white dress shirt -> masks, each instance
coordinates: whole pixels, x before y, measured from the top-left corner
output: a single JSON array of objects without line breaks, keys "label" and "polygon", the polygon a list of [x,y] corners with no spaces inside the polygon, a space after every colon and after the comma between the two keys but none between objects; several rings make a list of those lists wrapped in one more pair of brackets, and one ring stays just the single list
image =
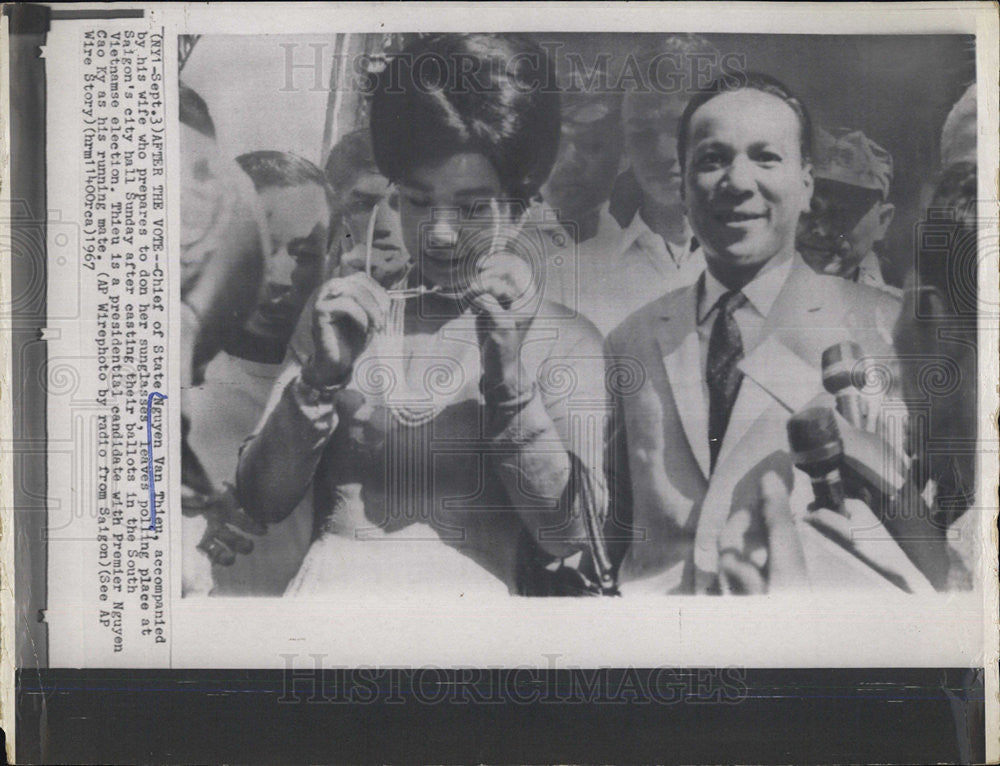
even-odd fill
[{"label": "white dress shirt", "polygon": [[[747,300],[733,315],[739,328],[745,355],[752,351],[760,341],[765,321],[790,273],[794,260],[789,254],[766,264],[750,283],[743,287],[741,291]],[[719,301],[729,290],[705,268],[703,280],[699,284],[696,321],[700,345],[702,377],[704,381],[707,368],[708,347],[713,325],[719,310]],[[708,395],[706,382],[705,389],[706,402]]]},{"label": "white dress shirt", "polygon": [[575,245],[570,241],[563,247],[556,247],[546,259],[549,286],[545,296],[590,319],[605,336],[634,311],[672,290],[693,283],[704,267],[704,261],[689,229],[685,228],[684,245],[666,243],[662,237],[651,230],[638,213],[624,230],[618,225],[605,204],[601,209],[598,232],[594,237]]}]

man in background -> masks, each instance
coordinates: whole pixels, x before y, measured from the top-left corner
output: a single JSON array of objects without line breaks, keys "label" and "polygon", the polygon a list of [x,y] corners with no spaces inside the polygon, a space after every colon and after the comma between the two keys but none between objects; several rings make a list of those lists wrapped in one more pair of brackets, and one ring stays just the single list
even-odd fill
[{"label": "man in background", "polygon": [[690,73],[699,69],[695,64],[700,60],[713,62],[718,60],[718,51],[705,39],[696,35],[670,35],[650,50],[640,52],[638,60],[658,72],[667,68],[651,62],[671,60],[680,74],[672,89],[630,90],[624,97],[622,120],[629,171],[619,179],[612,202],[612,210],[623,227],[623,260],[635,273],[636,281],[648,283],[650,288],[639,287],[643,300],[637,298],[630,311],[666,291],[692,282],[704,267],[704,259],[688,222],[681,193],[682,178],[677,145],[680,118],[690,95],[699,86],[691,80]]},{"label": "man in background", "polygon": [[819,273],[831,274],[888,291],[898,296],[900,291],[885,283],[876,247],[883,241],[896,209],[888,200],[893,172],[893,163],[891,154],[860,131],[842,128],[830,132],[818,128],[815,139],[815,188],[811,209],[800,221],[798,248],[804,259]]},{"label": "man in background", "polygon": [[179,103],[181,176],[181,249],[180,258],[183,337],[182,384],[199,380],[205,364],[218,350],[218,339],[226,327],[239,324],[246,318],[252,305],[268,245],[267,224],[251,181],[233,161],[222,158],[218,151],[215,128],[207,105],[198,93],[182,82],[179,86]]},{"label": "man in background", "polygon": [[240,358],[268,364],[281,364],[292,331],[309,295],[321,281],[324,274],[335,198],[322,172],[311,162],[293,154],[274,151],[257,151],[239,156],[236,161],[251,179],[266,217],[270,239],[269,248],[254,310],[242,327],[228,332],[224,342],[229,353]]},{"label": "man in background", "polygon": [[204,502],[229,513],[227,524],[203,517],[185,518],[185,571],[203,570],[200,580],[187,591],[259,595],[280,593],[307,547],[309,531],[308,514],[294,515],[254,542],[227,526],[234,523],[238,529],[260,535],[265,531],[236,508],[228,483],[233,480],[239,448],[258,422],[305,303],[326,270],[325,265],[334,198],[321,170],[303,158],[283,152],[262,151],[241,155],[236,161],[252,182],[267,225],[268,245],[261,276],[246,273],[233,280],[234,290],[241,281],[254,280],[255,296],[248,318],[238,325],[225,324],[218,334],[219,350],[206,365],[202,382],[187,393],[187,411],[191,423],[188,442],[217,492]]},{"label": "man in background", "polygon": [[542,197],[546,205],[555,212],[560,220],[571,224],[568,232],[578,244],[588,243],[611,246],[620,234],[620,227],[609,213],[609,200],[616,177],[623,169],[623,142],[620,122],[621,98],[618,94],[587,91],[580,75],[563,90],[561,98],[561,134],[558,155],[551,174],[542,188]]},{"label": "man in background", "polygon": [[[634,53],[640,72],[667,73],[666,61],[673,63],[676,76],[674,87],[633,87],[619,103],[606,94],[581,92],[580,84],[572,82],[563,94],[563,134],[560,159],[543,191],[546,203],[559,210],[559,219],[577,227],[575,292],[562,299],[554,295],[553,299],[576,307],[606,335],[632,312],[671,289],[692,282],[705,264],[685,215],[677,150],[678,124],[692,86],[688,73],[698,68],[690,64],[699,57],[717,60],[718,52],[705,39],[694,35],[672,35]],[[587,145],[590,149],[589,175],[583,171]],[[559,270],[555,270],[565,285],[571,282]],[[611,125],[612,114],[619,114],[619,124]]]},{"label": "man in background", "polygon": [[225,492],[213,480],[190,443],[192,388],[203,380],[204,367],[219,351],[219,340],[229,329],[243,324],[253,307],[268,243],[267,222],[250,179],[233,161],[224,159],[218,152],[214,125],[207,105],[199,94],[182,82],[179,86],[181,181],[181,244],[180,261],[181,285],[181,450],[183,530],[185,539],[182,575],[184,594],[205,593],[211,588],[211,562],[232,563],[237,552],[250,552],[254,544],[240,533],[264,531],[230,502]]},{"label": "man in background", "polygon": [[[573,165],[557,166],[545,190],[547,203],[579,210],[589,204],[590,214],[578,213],[575,218],[560,209],[560,220],[578,222],[579,233],[576,247],[575,292],[560,301],[576,307],[606,335],[628,315],[665,292],[693,281],[705,264],[687,221],[680,191],[680,169],[676,148],[678,122],[687,100],[689,79],[680,77],[675,89],[638,87],[628,91],[619,103],[606,96],[602,109],[599,94],[564,94],[564,128],[561,158],[583,153],[578,146],[599,130],[603,135],[600,160],[591,162],[592,171],[588,179],[589,193],[575,192],[580,201],[567,203],[574,185],[567,178],[583,178],[567,172]],[[708,42],[695,35],[674,35],[634,54],[641,71],[657,70],[667,54],[679,72],[690,71],[690,57],[696,55],[717,55]],[[577,126],[584,116],[591,121],[585,130]],[[612,114],[618,115],[618,124],[611,124]],[[620,175],[609,184],[612,173]]]},{"label": "man in background", "polygon": [[[978,238],[977,171],[974,163],[960,160],[943,170],[923,222],[917,227],[916,262],[905,284],[902,310],[895,330],[895,343],[903,367],[901,379],[913,436],[914,480],[931,509],[932,530],[943,543],[948,529],[948,588],[971,588],[975,577],[981,518],[975,506],[978,450],[978,321],[980,309],[977,273],[984,255]],[[947,360],[951,385],[935,386],[932,382],[942,369],[942,360]]]},{"label": "man in background", "polygon": [[539,225],[543,238],[547,298],[577,311],[593,321],[604,334],[615,326],[626,313],[621,303],[628,291],[621,281],[620,264],[622,229],[609,211],[609,200],[616,177],[624,169],[623,142],[620,120],[621,98],[618,94],[587,91],[580,77],[574,77],[563,89],[561,101],[561,131],[559,151],[552,171],[542,190],[542,203],[529,211],[530,220]]},{"label": "man in background", "polygon": [[978,148],[976,83],[972,82],[953,106],[947,117],[942,129],[941,142],[941,168],[948,169],[961,162],[977,164]]},{"label": "man in background", "polygon": [[371,220],[375,215],[371,246],[371,275],[381,284],[387,286],[396,282],[405,274],[410,264],[410,257],[402,245],[397,226],[391,220],[392,188],[387,178],[380,173],[374,162],[369,128],[366,126],[344,135],[331,150],[324,166],[326,178],[335,195],[335,213],[339,218],[339,231],[334,246],[339,252],[339,258],[331,259],[333,268],[339,266],[341,276],[365,270],[368,253],[368,231]]}]

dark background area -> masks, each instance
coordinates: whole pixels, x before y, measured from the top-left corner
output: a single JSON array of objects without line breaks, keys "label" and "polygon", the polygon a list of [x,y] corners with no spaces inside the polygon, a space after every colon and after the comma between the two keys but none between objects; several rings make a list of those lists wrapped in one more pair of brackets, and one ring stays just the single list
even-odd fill
[{"label": "dark background area", "polygon": [[[18,670],[17,759],[19,763],[700,763],[977,763],[984,759],[984,693],[982,669],[795,669],[729,670],[742,678],[740,695],[722,700],[703,681],[706,670],[672,670],[680,692],[669,704],[628,700],[624,670],[605,672],[594,696],[573,686],[568,670],[534,671],[533,675],[494,669],[475,676],[448,671],[428,673],[424,700],[437,697],[441,683],[448,689],[436,705],[416,701],[412,685],[380,686],[368,705],[332,702],[351,688],[368,690],[359,672],[286,675],[284,671],[39,670]],[[568,699],[562,703],[518,702],[511,698],[532,692],[528,680],[538,677]],[[474,693],[491,700],[502,689],[505,700],[476,705]],[[457,683],[476,687],[464,696],[453,689]],[[649,670],[634,669],[632,678],[650,678]]]},{"label": "dark background area", "polygon": [[[913,261],[914,225],[921,219],[939,168],[941,129],[952,106],[975,79],[975,37],[968,35],[877,35],[704,34],[721,54],[735,53],[745,56],[746,68],[775,76],[789,87],[806,105],[816,126],[857,128],[893,154],[894,176],[889,200],[896,205],[895,219],[884,243],[886,281],[899,285]],[[539,41],[563,43],[566,51],[577,51],[585,63],[593,63],[601,52],[611,53],[611,68],[619,67],[627,54],[642,45],[654,45],[665,34],[564,34],[546,33],[534,35]]]}]

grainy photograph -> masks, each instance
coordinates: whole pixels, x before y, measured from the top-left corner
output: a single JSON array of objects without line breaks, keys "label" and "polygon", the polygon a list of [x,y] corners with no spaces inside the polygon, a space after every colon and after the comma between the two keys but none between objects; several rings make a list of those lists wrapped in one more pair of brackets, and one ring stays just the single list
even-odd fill
[{"label": "grainy photograph", "polygon": [[788,593],[926,593],[972,589],[979,571],[977,486],[977,115],[973,35],[872,35],[468,32],[435,34],[188,35],[178,38],[181,239],[183,596],[421,597],[698,595]]},{"label": "grainy photograph", "polygon": [[912,3],[16,3],[0,20],[0,421],[0,744],[16,763],[980,763],[997,761],[997,517],[1000,308],[998,213],[1000,22],[994,3]]}]

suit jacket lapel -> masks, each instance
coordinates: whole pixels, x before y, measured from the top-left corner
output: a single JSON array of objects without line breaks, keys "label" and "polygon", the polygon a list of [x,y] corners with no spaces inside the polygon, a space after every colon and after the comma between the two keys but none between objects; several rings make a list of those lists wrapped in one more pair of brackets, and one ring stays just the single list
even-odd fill
[{"label": "suit jacket lapel", "polygon": [[[717,467],[777,400],[787,409],[797,409],[822,390],[822,383],[818,352],[815,361],[815,373],[810,369],[814,366],[790,352],[797,352],[807,358],[814,355],[805,349],[810,345],[811,334],[806,329],[824,315],[825,293],[816,283],[820,280],[808,265],[797,256],[787,279],[767,316],[757,345],[748,351],[740,367],[754,371],[750,381],[745,379],[735,403],[719,455]],[[789,407],[789,377],[796,377],[795,386],[799,388],[801,399],[793,403],[798,406]],[[782,351],[781,358],[775,356],[776,349]]]},{"label": "suit jacket lapel", "polygon": [[677,292],[667,303],[657,329],[657,338],[674,401],[690,448],[703,474],[707,479],[710,469],[710,457],[708,441],[708,409],[701,365],[701,352],[696,323],[697,286],[691,285]]},{"label": "suit jacket lapel", "polygon": [[809,340],[808,334],[803,334],[802,329],[815,324],[816,320],[829,305],[838,306],[840,296],[830,294],[832,280],[820,278],[799,256],[795,256],[793,264],[786,282],[775,301],[769,314],[764,323],[764,329],[761,335],[761,343],[775,333],[797,340]]},{"label": "suit jacket lapel", "polygon": [[[718,538],[732,510],[735,489],[750,468],[774,450],[787,451],[783,424],[793,409],[797,409],[823,390],[818,356],[820,349],[813,354],[812,345],[823,342],[822,338],[812,338],[811,326],[838,321],[828,316],[827,301],[835,305],[838,296],[825,297],[825,291],[815,284],[814,274],[806,264],[797,259],[766,320],[758,344],[748,351],[740,366],[747,370],[737,398],[709,487],[703,502],[695,542],[694,561],[697,571],[713,574],[717,568]],[[704,582],[714,582],[714,575],[708,575]],[[815,355],[816,363],[806,362]]]},{"label": "suit jacket lapel", "polygon": [[[722,466],[727,457],[777,401],[787,410],[796,408],[822,390],[819,356],[823,347],[820,333],[814,337],[808,328],[818,326],[828,327],[843,323],[829,315],[831,301],[835,307],[839,302],[839,295],[828,295],[832,280],[822,280],[797,255],[788,278],[766,318],[759,343],[747,353],[746,366],[770,371],[770,376],[755,375],[740,390],[720,452],[716,471]],[[689,447],[704,476],[708,479],[710,472],[710,455],[708,441],[708,402],[701,364],[701,352],[696,323],[697,287],[697,282],[678,291],[665,302],[657,332],[657,339],[671,390]],[[800,364],[793,370],[770,356],[776,342],[799,358]],[[790,403],[787,388],[789,374],[801,381],[803,401]],[[806,376],[804,365],[816,368]]]}]

